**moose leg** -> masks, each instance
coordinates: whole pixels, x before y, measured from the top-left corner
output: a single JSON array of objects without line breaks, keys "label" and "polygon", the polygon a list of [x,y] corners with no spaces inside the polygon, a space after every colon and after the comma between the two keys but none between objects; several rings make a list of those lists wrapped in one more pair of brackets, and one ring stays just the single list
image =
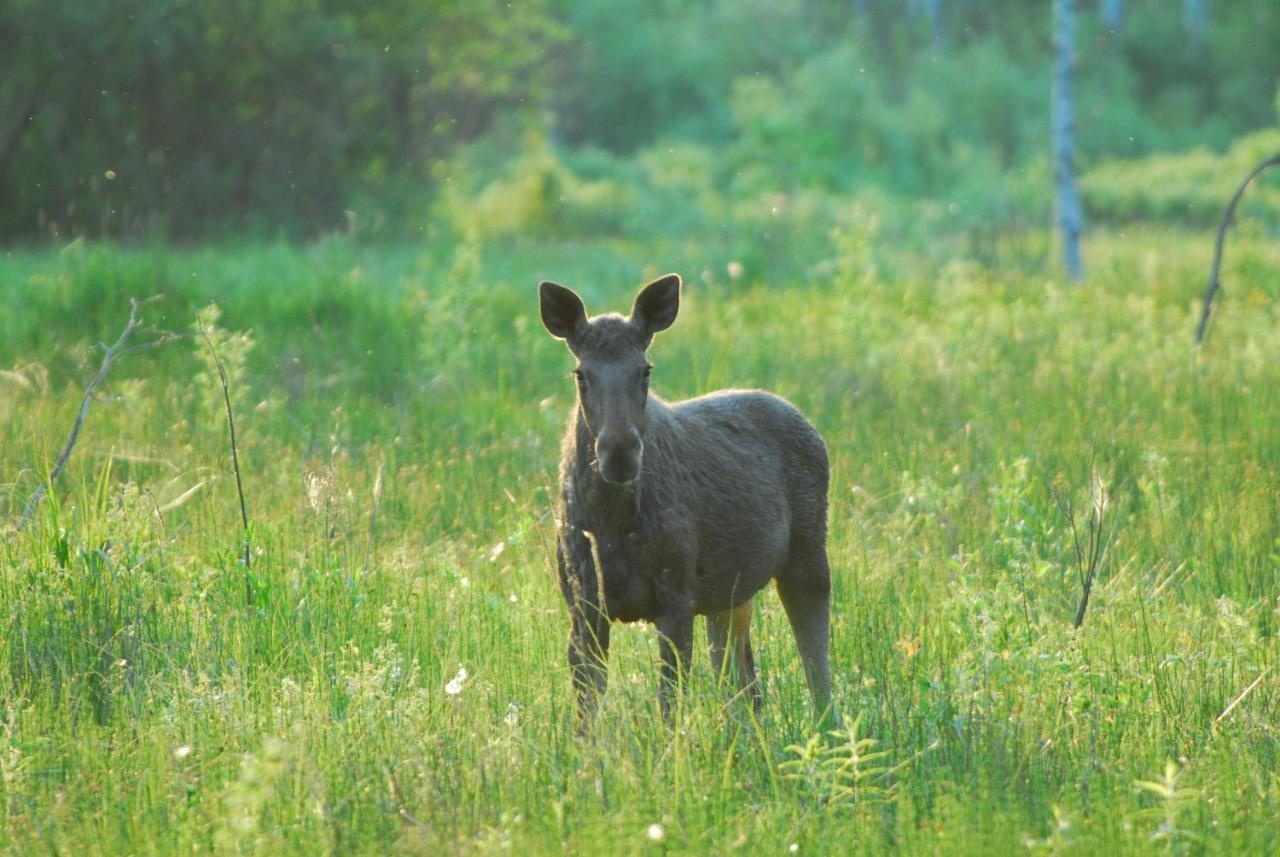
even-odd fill
[{"label": "moose leg", "polygon": [[784,573],[777,578],[777,589],[792,628],[818,717],[838,725],[840,719],[832,706],[829,654],[830,573],[824,546],[820,545],[805,555],[794,556]]},{"label": "moose leg", "polygon": [[707,616],[707,633],[711,651],[711,660],[718,677],[722,675],[727,641],[731,640],[733,648],[733,662],[738,690],[746,692],[752,699],[753,705],[758,709],[762,700],[762,693],[757,679],[749,635],[752,603],[748,601],[731,610],[721,611]]},{"label": "moose leg", "polygon": [[582,605],[573,613],[568,656],[576,698],[579,731],[584,730],[593,718],[600,697],[607,689],[607,665],[610,626],[606,617],[590,615],[592,608],[588,605]]},{"label": "moose leg", "polygon": [[585,731],[595,712],[599,697],[606,690],[610,621],[603,604],[598,572],[587,533],[578,527],[567,527],[558,534],[557,545],[558,574],[562,592],[569,608],[571,623],[568,657],[575,692],[579,732]]},{"label": "moose leg", "polygon": [[680,612],[661,617],[656,623],[660,637],[661,673],[659,700],[664,718],[670,719],[675,696],[684,681],[692,654],[693,616],[691,612]]},{"label": "moose leg", "polygon": [[724,660],[731,619],[731,611],[727,610],[706,614],[706,632],[709,649],[709,653],[712,667],[718,681],[723,678]]}]

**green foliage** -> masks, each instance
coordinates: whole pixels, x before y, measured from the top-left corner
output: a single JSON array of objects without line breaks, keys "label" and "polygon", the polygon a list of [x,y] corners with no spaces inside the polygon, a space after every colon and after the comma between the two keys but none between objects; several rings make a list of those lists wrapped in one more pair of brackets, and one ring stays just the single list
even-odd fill
[{"label": "green foliage", "polygon": [[1199,837],[1193,831],[1180,826],[1181,818],[1189,806],[1198,802],[1200,795],[1199,790],[1182,785],[1182,772],[1176,762],[1168,760],[1161,776],[1154,780],[1139,780],[1135,782],[1135,788],[1154,797],[1158,803],[1148,811],[1147,815],[1158,820],[1158,824],[1149,839],[1154,843],[1162,843],[1169,853],[1183,853],[1186,846],[1198,841]]},{"label": "green foliage", "polygon": [[[1194,297],[1210,250],[1175,231],[1094,232],[1090,280],[1069,287],[1046,281],[1030,249],[1001,244],[991,267],[958,260],[933,269],[886,239],[875,210],[848,211],[818,281],[799,268],[764,283],[725,270],[689,277],[679,324],[655,342],[655,389],[673,398],[731,385],[768,386],[796,402],[822,430],[832,454],[833,667],[845,734],[815,734],[799,662],[777,597],[762,593],[753,632],[766,693],[762,711],[726,701],[701,652],[676,725],[659,717],[653,631],[617,628],[609,692],[593,735],[575,737],[549,502],[560,433],[573,395],[567,354],[539,329],[532,284],[544,274],[581,287],[592,310],[625,307],[667,242],[510,240],[373,252],[351,240],[184,250],[97,245],[0,256],[0,368],[0,520],[18,514],[64,439],[95,357],[88,344],[117,334],[131,294],[164,293],[143,308],[147,324],[186,334],[201,311],[225,361],[240,349],[232,387],[253,539],[254,603],[244,600],[239,514],[221,414],[200,403],[220,393],[194,337],[125,355],[102,388],[65,474],[27,529],[0,542],[0,851],[345,853],[798,852],[1010,853],[1016,851],[1274,853],[1280,828],[1276,709],[1280,418],[1278,254],[1275,242],[1243,232],[1214,337],[1193,352]],[[1098,491],[1105,476],[1110,542],[1082,628],[1071,628],[1081,586],[1062,498],[1087,511]],[[664,163],[674,181],[697,182],[699,159],[685,153]],[[711,264],[697,245],[670,265]]]},{"label": "green foliage", "polygon": [[559,32],[541,2],[508,5],[495,0],[318,4],[309,0],[257,2],[187,2],[135,0],[109,4],[46,4],[17,0],[0,10],[0,47],[10,62],[0,92],[0,190],[7,202],[0,217],[0,234],[82,235],[309,234],[342,226],[348,210],[367,220],[404,217],[422,204],[405,188],[428,181],[432,167],[458,141],[474,138],[501,115],[535,99],[545,81],[541,56]]},{"label": "green foliage", "polygon": [[[1211,230],[1220,220],[1227,203],[1240,183],[1260,162],[1280,151],[1280,129],[1269,129],[1243,137],[1235,142],[1222,157],[1203,149],[1180,154],[1157,155],[1132,161],[1115,160],[1102,163],[1081,178],[1081,186],[1086,205],[1098,220],[1109,223],[1156,222],[1179,223]],[[1237,218],[1258,219],[1272,228],[1280,223],[1280,186],[1273,176],[1264,175],[1246,194],[1237,212]]]},{"label": "green foliage", "polygon": [[[910,210],[886,231],[921,243],[940,229],[986,241],[986,232],[1040,226],[1050,218],[1046,161],[1049,3],[944,3],[935,22],[916,4],[871,0],[700,0],[643,4],[432,0],[359,4],[302,0],[227,3],[127,0],[107,6],[15,0],[0,8],[0,51],[10,60],[0,84],[0,238],[313,236],[342,231],[365,241],[430,236],[458,227],[483,234],[636,235],[742,232],[741,248],[788,246],[808,229],[766,227],[761,220],[779,195],[816,217],[820,243],[851,198]],[[1237,138],[1273,124],[1280,18],[1267,0],[1249,0],[1214,8],[1206,40],[1192,38],[1164,2],[1132,0],[1120,31],[1105,30],[1092,7],[1082,7],[1078,89],[1081,165],[1199,148],[1219,153]],[[1101,199],[1101,216],[1130,217],[1131,202]],[[1176,202],[1152,203],[1163,218],[1177,213]]]},{"label": "green foliage", "polygon": [[784,749],[789,758],[777,765],[781,779],[795,782],[828,811],[838,808],[843,804],[863,807],[891,804],[896,796],[897,784],[891,780],[898,766],[891,765],[892,751],[875,749],[879,743],[876,739],[859,735],[863,715],[859,714],[848,729],[810,735],[805,743],[790,745]]}]

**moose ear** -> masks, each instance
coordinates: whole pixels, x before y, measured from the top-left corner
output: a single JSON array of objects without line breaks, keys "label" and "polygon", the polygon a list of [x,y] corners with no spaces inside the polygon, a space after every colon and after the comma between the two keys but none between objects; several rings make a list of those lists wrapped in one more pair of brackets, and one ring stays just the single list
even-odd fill
[{"label": "moose ear", "polygon": [[635,301],[631,316],[632,320],[640,326],[648,337],[669,327],[675,320],[678,312],[680,299],[681,278],[675,274],[668,274],[653,281],[640,292]]},{"label": "moose ear", "polygon": [[555,337],[569,341],[575,339],[587,325],[587,317],[583,302],[572,290],[550,281],[542,281],[539,286],[540,308],[542,321],[549,332]]}]

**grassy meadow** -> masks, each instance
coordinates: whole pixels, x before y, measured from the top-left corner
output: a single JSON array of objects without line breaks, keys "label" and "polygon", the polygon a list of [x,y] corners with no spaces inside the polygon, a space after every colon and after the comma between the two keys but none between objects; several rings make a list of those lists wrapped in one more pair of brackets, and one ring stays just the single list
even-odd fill
[{"label": "grassy meadow", "polygon": [[[16,854],[750,854],[1277,853],[1280,831],[1280,245],[1255,229],[1232,237],[1219,313],[1201,350],[1191,340],[1211,245],[1208,234],[1134,228],[1091,235],[1084,284],[1063,282],[1035,233],[993,246],[981,263],[896,256],[866,222],[838,234],[825,262],[730,277],[728,255],[685,243],[511,241],[371,248],[339,236],[305,246],[137,247],[84,243],[0,254],[0,764],[0,850]],[[655,633],[640,625],[615,631],[609,691],[593,733],[576,737],[565,654],[568,620],[555,580],[552,505],[559,436],[573,401],[570,355],[539,324],[534,285],[548,276],[582,291],[590,310],[625,309],[645,278],[670,270],[687,277],[680,318],[652,347],[654,390],[671,399],[729,386],[765,386],[796,402],[824,434],[832,457],[833,674],[847,734],[814,734],[801,668],[776,595],[757,598],[754,635],[766,701],[758,716],[717,687],[701,645],[674,727],[658,716]],[[23,530],[11,530],[65,442],[86,384],[127,320],[130,298],[151,298],[135,343],[162,342],[123,355],[98,393],[67,469]],[[247,569],[222,396],[210,344],[227,367],[253,554]],[[1096,577],[1081,628],[1073,628],[1093,541]]]}]

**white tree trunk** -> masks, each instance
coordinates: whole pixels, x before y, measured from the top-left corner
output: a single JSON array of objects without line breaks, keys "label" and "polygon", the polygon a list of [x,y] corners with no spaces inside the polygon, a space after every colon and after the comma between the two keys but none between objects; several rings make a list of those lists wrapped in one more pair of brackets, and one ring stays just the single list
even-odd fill
[{"label": "white tree trunk", "polygon": [[1101,0],[1100,7],[1101,16],[1105,26],[1112,30],[1118,30],[1122,26],[1125,10],[1125,5],[1124,0]]},{"label": "white tree trunk", "polygon": [[1183,19],[1184,27],[1194,43],[1199,44],[1204,41],[1207,33],[1209,17],[1208,6],[1208,0],[1183,0]]},{"label": "white tree trunk", "polygon": [[937,54],[941,46],[941,0],[920,0],[920,6],[929,23],[932,53]]},{"label": "white tree trunk", "polygon": [[1064,264],[1068,275],[1076,281],[1084,276],[1079,247],[1080,236],[1083,229],[1083,214],[1075,178],[1075,155],[1073,86],[1075,29],[1074,0],[1053,0],[1054,36],[1051,105],[1051,147],[1056,196],[1056,219],[1061,232]]}]

